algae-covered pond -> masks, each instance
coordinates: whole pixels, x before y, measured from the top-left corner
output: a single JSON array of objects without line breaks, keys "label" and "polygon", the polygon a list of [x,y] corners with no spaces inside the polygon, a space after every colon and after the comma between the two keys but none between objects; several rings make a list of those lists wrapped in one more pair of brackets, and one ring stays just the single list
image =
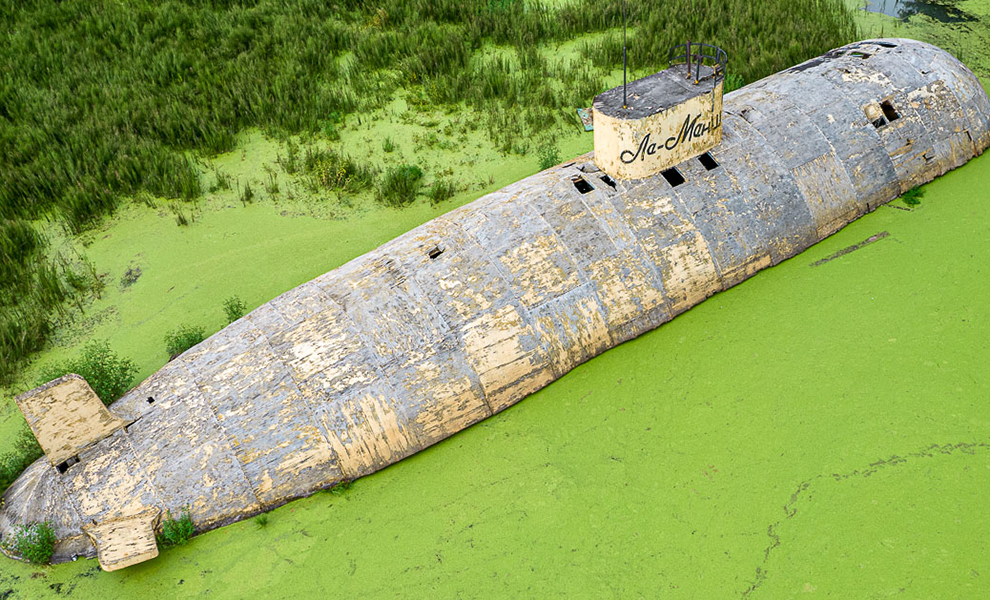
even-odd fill
[{"label": "algae-covered pond", "polygon": [[[990,596],[990,514],[983,508],[990,489],[990,382],[985,365],[990,364],[990,238],[990,156],[985,155],[926,186],[922,204],[884,206],[804,253],[708,300],[664,326],[594,359],[504,412],[373,476],[362,478],[341,496],[324,492],[273,511],[264,527],[252,519],[210,532],[147,563],[113,573],[102,573],[94,560],[43,568],[0,558],[0,598],[217,597],[503,598],[508,597],[654,598],[927,597],[978,598]],[[340,128],[340,145],[371,161],[387,136],[396,146],[388,155],[427,161],[428,178],[452,166],[459,188],[455,196],[435,207],[422,199],[403,209],[385,209],[361,197],[309,198],[300,179],[279,172],[281,192],[249,204],[240,202],[245,182],[260,190],[286,146],[255,131],[240,135],[235,151],[202,162],[206,184],[220,171],[236,182],[196,203],[130,201],[111,219],[80,237],[55,237],[55,247],[78,247],[110,282],[79,319],[64,327],[23,377],[26,383],[40,364],[73,355],[87,340],[102,338],[138,363],[141,379],[165,363],[162,336],[177,323],[196,323],[215,331],[223,325],[222,301],[237,294],[252,308],[443,212],[538,170],[535,153],[502,155],[481,132],[461,131],[456,114],[404,117],[406,106],[393,102]],[[986,50],[975,42],[988,36],[986,0],[957,3],[977,20],[964,24],[856,13],[865,35],[915,37],[958,48],[987,85]],[[562,159],[591,149],[591,136],[574,131],[555,139]],[[7,448],[21,421],[8,399],[0,413]],[[823,261],[870,238],[877,240],[831,260]],[[176,210],[193,222],[179,227]]]}]

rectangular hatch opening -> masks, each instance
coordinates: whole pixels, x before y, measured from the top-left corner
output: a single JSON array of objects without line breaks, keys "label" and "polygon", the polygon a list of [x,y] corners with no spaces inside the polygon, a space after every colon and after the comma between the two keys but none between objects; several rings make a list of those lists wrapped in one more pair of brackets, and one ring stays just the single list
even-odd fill
[{"label": "rectangular hatch opening", "polygon": [[672,167],[661,172],[662,177],[673,187],[676,187],[686,182],[686,180],[676,167]]},{"label": "rectangular hatch opening", "polygon": [[699,162],[709,171],[716,169],[719,165],[710,152],[706,152],[699,157]]},{"label": "rectangular hatch opening", "polygon": [[60,474],[65,474],[70,467],[80,462],[79,456],[75,455],[56,465],[56,468]]},{"label": "rectangular hatch opening", "polygon": [[592,185],[582,178],[584,177],[576,176],[571,180],[575,187],[581,194],[585,194],[590,192],[594,189]]},{"label": "rectangular hatch opening", "polygon": [[884,115],[888,122],[892,122],[900,118],[899,114],[892,105],[889,100],[884,100],[880,105]]}]

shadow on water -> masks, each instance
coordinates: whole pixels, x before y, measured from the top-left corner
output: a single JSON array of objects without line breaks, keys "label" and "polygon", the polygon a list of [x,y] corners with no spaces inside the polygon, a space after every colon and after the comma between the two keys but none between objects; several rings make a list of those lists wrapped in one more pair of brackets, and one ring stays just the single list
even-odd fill
[{"label": "shadow on water", "polygon": [[965,22],[975,20],[972,16],[955,7],[955,0],[932,1],[928,0],[864,0],[863,8],[868,11],[880,13],[901,19],[905,21],[914,14],[922,14],[941,22],[949,23]]}]

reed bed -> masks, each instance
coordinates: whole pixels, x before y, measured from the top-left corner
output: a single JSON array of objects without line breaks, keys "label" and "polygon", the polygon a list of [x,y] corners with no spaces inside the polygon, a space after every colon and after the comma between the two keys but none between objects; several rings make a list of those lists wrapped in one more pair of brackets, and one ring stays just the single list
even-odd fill
[{"label": "reed bed", "polygon": [[[372,4],[355,0],[282,0],[177,2],[82,0],[0,1],[3,51],[0,57],[0,277],[0,382],[8,382],[26,356],[44,346],[63,303],[99,282],[89,281],[67,262],[52,258],[30,222],[45,217],[62,220],[72,233],[82,231],[115,210],[122,197],[140,194],[191,200],[206,192],[194,153],[214,154],[234,149],[237,132],[253,126],[279,136],[311,132],[333,139],[339,122],[348,115],[373,110],[403,93],[414,109],[471,107],[494,145],[505,152],[527,153],[532,136],[573,121],[572,109],[589,104],[621,62],[621,3],[617,0],[577,0],[558,7],[519,0],[385,0]],[[729,52],[731,73],[749,82],[858,37],[852,19],[840,0],[697,1],[629,4],[629,61],[633,73],[649,73],[665,66],[667,48],[688,39],[718,44]],[[376,174],[348,160],[344,151],[324,157],[285,156],[286,168],[303,169],[324,188],[370,188]],[[556,45],[590,34],[574,60],[556,57]]]}]

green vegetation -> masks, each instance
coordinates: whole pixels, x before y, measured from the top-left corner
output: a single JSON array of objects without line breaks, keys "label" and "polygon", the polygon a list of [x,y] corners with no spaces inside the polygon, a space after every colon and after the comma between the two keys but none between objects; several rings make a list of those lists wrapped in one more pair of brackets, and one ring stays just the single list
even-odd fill
[{"label": "green vegetation", "polygon": [[223,305],[224,313],[228,324],[232,323],[243,316],[245,313],[247,308],[245,303],[237,296],[231,296],[224,300]]},{"label": "green vegetation", "polygon": [[44,454],[34,435],[24,422],[12,444],[13,450],[0,454],[0,496],[4,493],[7,489],[27,467]]},{"label": "green vegetation", "polygon": [[560,163],[561,162],[560,151],[555,142],[551,140],[541,144],[538,149],[539,169],[542,171],[550,168]]},{"label": "green vegetation", "polygon": [[130,387],[138,370],[137,366],[131,359],[119,356],[111,349],[108,340],[94,340],[87,344],[77,359],[46,364],[39,372],[36,383],[40,385],[69,373],[74,373],[83,377],[101,400],[108,405],[124,394]]},{"label": "green vegetation", "polygon": [[328,491],[332,494],[336,496],[340,496],[344,494],[353,487],[353,481],[349,480],[343,480],[328,488]]},{"label": "green vegetation", "polygon": [[453,197],[457,190],[454,183],[444,177],[438,177],[430,187],[428,194],[431,204],[437,205],[448,200]]},{"label": "green vegetation", "polygon": [[166,353],[171,357],[176,357],[190,348],[202,342],[206,338],[205,327],[185,324],[170,331],[165,337]]},{"label": "green vegetation", "polygon": [[53,553],[56,537],[53,528],[47,523],[34,523],[29,525],[19,527],[14,533],[13,540],[9,543],[8,548],[31,563],[36,564],[49,564]]},{"label": "green vegetation", "polygon": [[265,514],[258,515],[254,520],[258,528],[265,528],[269,523],[269,516],[266,512]]},{"label": "green vegetation", "polygon": [[183,545],[192,537],[195,532],[195,528],[188,508],[184,507],[181,511],[178,519],[174,518],[170,510],[168,510],[160,525],[160,530],[157,536],[158,544],[164,548],[168,548]]},{"label": "green vegetation", "polygon": [[924,190],[920,187],[914,187],[903,194],[900,198],[905,204],[912,206],[918,205],[921,203],[921,199],[924,195]]},{"label": "green vegetation", "polygon": [[412,203],[421,184],[423,172],[417,165],[402,165],[401,166],[388,168],[378,184],[376,198],[383,205],[393,207],[400,207]]}]

